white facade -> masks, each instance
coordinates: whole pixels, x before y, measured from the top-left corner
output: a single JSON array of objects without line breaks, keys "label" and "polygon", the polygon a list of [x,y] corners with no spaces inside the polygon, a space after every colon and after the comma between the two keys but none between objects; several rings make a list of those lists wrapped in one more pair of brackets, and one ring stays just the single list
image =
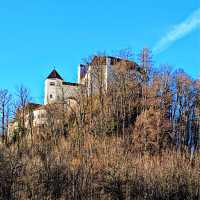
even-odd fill
[{"label": "white facade", "polygon": [[62,79],[56,77],[54,78],[47,78],[45,81],[45,96],[44,103],[45,105],[53,103],[57,103],[62,101],[66,101],[68,98],[76,96],[76,95],[78,91],[79,85],[75,83],[64,82]]},{"label": "white facade", "polygon": [[47,112],[46,112],[45,108],[39,108],[41,109],[37,109],[33,111],[33,117],[34,115],[33,120],[33,126],[40,126],[45,124],[47,119],[46,116]]},{"label": "white facade", "polygon": [[[78,80],[80,84],[85,85],[86,85],[87,88],[89,93],[92,92],[96,93],[95,92],[100,88],[98,87],[102,87],[105,92],[107,91],[109,87],[113,84],[116,79],[115,78],[118,74],[120,70],[117,69],[122,68],[126,68],[125,70],[129,69],[129,73],[134,73],[135,69],[136,66],[137,68],[137,64],[131,61],[119,59],[120,58],[109,57],[103,56],[105,57],[94,57],[93,61],[89,64],[87,66],[81,65],[79,65],[78,74]],[[87,72],[86,73],[84,72],[85,68],[87,68]],[[95,63],[95,59],[98,60]],[[98,61],[99,58],[100,61]]]}]

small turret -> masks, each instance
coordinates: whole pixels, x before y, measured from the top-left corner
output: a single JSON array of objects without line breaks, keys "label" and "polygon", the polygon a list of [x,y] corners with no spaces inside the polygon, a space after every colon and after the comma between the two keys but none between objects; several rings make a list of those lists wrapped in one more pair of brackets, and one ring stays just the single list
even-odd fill
[{"label": "small turret", "polygon": [[44,103],[45,105],[51,103],[58,101],[60,97],[60,92],[62,89],[63,78],[60,76],[58,72],[54,69],[49,75],[45,81],[45,96]]}]

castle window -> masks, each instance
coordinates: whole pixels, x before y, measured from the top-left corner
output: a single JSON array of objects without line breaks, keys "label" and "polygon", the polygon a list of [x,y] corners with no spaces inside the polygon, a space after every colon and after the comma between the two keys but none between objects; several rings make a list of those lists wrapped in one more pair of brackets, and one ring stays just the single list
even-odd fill
[{"label": "castle window", "polygon": [[50,86],[55,86],[55,83],[54,82],[50,82]]},{"label": "castle window", "polygon": [[50,93],[50,99],[54,98],[53,97],[52,93],[51,95]]}]

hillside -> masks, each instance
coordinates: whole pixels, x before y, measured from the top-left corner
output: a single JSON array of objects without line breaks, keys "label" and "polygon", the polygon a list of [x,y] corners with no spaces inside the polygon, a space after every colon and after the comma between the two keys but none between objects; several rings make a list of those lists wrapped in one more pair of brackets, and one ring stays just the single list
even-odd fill
[{"label": "hillside", "polygon": [[[200,80],[194,80],[181,70],[173,72],[167,65],[155,70],[152,65],[149,49],[144,49],[140,56],[140,64],[130,72],[130,66],[124,61],[118,63],[113,81],[105,91],[103,85],[101,68],[96,64],[95,73],[97,80],[96,92],[88,92],[88,88],[82,86],[78,96],[73,99],[75,103],[66,105],[63,103],[47,105],[46,110],[47,115],[45,124],[40,127],[34,127],[32,123],[31,110],[27,107],[28,95],[26,88],[19,89],[18,102],[15,112],[15,119],[18,123],[18,128],[13,131],[11,135],[6,135],[6,123],[1,126],[5,128],[3,132],[2,143],[0,147],[0,199],[111,199],[115,200],[130,199],[200,199],[199,153],[200,113]],[[1,103],[5,97],[0,95]],[[25,125],[28,117],[29,126]]]}]

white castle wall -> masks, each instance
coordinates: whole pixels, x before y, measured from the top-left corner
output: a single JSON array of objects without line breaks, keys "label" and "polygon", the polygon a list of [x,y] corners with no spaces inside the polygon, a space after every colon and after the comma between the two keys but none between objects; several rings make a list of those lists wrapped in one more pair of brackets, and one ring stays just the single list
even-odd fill
[{"label": "white castle wall", "polygon": [[47,79],[45,82],[45,98],[44,103],[45,105],[48,104],[57,102],[65,100],[67,100],[67,98],[76,96],[76,95],[78,91],[78,85],[74,85],[69,83],[69,84],[59,79]]},{"label": "white castle wall", "polygon": [[[90,65],[88,68],[88,70],[85,76],[85,78],[82,78],[80,81],[80,75],[78,75],[79,82],[87,87],[89,94],[91,91],[93,92],[97,91],[99,86],[97,76],[95,71],[94,66]],[[100,66],[103,71],[103,78],[104,76],[103,85],[104,91],[108,91],[107,90],[110,84],[112,84],[115,78],[114,78],[116,74],[115,67],[116,67],[115,65],[111,65],[111,58],[107,57],[106,60],[106,65],[98,66],[99,68]],[[80,65],[78,69],[78,73],[80,73]]]},{"label": "white castle wall", "polygon": [[46,114],[47,114],[45,109],[36,109],[38,110],[34,110],[33,113],[34,116],[33,125],[36,126],[44,125],[46,123],[47,117],[46,119]]}]

